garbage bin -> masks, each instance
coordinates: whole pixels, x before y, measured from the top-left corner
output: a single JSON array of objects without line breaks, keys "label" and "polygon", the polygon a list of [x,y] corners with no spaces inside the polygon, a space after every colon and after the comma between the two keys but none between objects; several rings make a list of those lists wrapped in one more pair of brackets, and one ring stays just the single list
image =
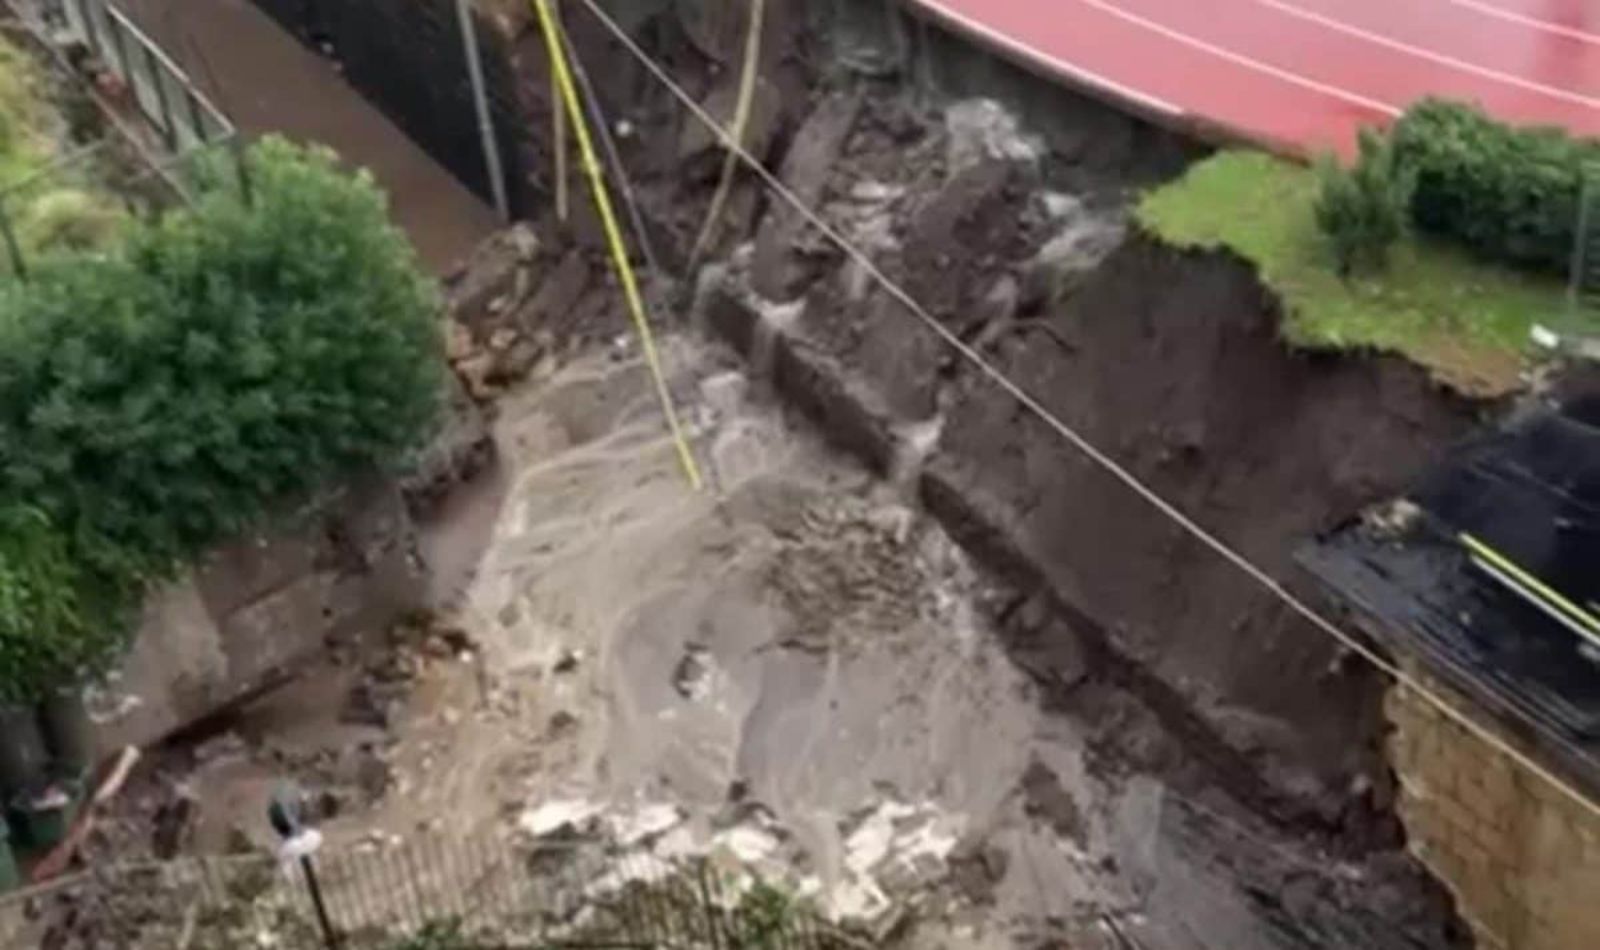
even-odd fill
[{"label": "garbage bin", "polygon": [[0,791],[9,796],[34,786],[45,777],[48,764],[48,753],[34,708],[0,703]]},{"label": "garbage bin", "polygon": [[37,851],[47,851],[63,841],[77,813],[82,784],[74,778],[62,778],[39,784],[14,796],[11,800],[9,813],[13,831],[19,844]]}]

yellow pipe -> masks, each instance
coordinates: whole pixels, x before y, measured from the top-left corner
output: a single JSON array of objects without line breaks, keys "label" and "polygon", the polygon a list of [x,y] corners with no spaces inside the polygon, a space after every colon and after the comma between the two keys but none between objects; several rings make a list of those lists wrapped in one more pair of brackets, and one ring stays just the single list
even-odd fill
[{"label": "yellow pipe", "polygon": [[538,16],[555,77],[590,185],[613,263],[635,326],[685,475],[692,489],[698,492],[702,487],[702,478],[681,426],[664,377],[642,297],[610,199],[582,111],[562,42],[547,0],[530,0]]},{"label": "yellow pipe", "polygon": [[1546,606],[1560,614],[1590,634],[1588,638],[1600,644],[1600,620],[1589,613],[1485,543],[1468,533],[1462,533],[1458,536],[1465,547],[1473,554],[1507,575],[1539,597]]}]

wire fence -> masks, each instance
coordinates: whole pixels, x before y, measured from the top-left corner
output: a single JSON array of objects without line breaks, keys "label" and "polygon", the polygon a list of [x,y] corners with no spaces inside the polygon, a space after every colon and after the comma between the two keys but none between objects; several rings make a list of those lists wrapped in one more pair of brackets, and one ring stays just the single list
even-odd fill
[{"label": "wire fence", "polygon": [[124,97],[158,135],[170,153],[184,153],[200,145],[222,141],[234,135],[234,125],[193,83],[187,73],[111,0],[13,0],[25,16],[46,27],[50,42],[59,47],[82,46],[112,78],[112,91]]},{"label": "wire fence", "polygon": [[505,840],[429,840],[321,854],[304,865],[251,856],[102,868],[0,899],[0,946],[82,950],[103,948],[212,950],[264,945],[281,949],[474,950],[478,948],[712,948],[716,950],[844,950],[865,944],[826,923],[801,901],[738,870],[704,859],[667,861],[643,853],[612,854],[600,845],[580,842],[523,847]]},{"label": "wire fence", "polygon": [[[239,188],[248,200],[248,174],[234,125],[194,86],[182,69],[108,0],[11,0],[11,6],[38,44],[55,56],[56,106],[67,118],[67,132],[51,159],[17,180],[0,182],[0,270],[26,279],[36,257],[58,250],[94,250],[112,245],[123,221],[151,216],[220,184]],[[112,77],[110,95],[106,94],[106,76]]]}]

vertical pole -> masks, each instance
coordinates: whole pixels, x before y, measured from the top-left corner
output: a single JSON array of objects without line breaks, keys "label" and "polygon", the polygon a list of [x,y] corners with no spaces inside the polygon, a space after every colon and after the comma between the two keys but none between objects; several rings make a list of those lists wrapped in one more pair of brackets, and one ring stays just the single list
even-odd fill
[{"label": "vertical pole", "polygon": [[2,236],[12,263],[13,270],[19,279],[27,280],[28,274],[25,259],[15,233],[10,216],[6,209],[6,204],[4,200],[0,200],[0,236]]},{"label": "vertical pole", "polygon": [[1581,172],[1578,210],[1568,291],[1568,303],[1569,331],[1576,327],[1581,303],[1582,286],[1588,264],[1587,260],[1591,210],[1594,184],[1594,169],[1585,166]]},{"label": "vertical pole", "polygon": [[501,220],[509,222],[510,212],[503,170],[486,89],[476,32],[471,9],[471,0],[457,0],[456,5],[476,114],[494,206]]},{"label": "vertical pole", "polygon": [[338,950],[340,942],[329,917],[313,862],[309,855],[305,855],[300,858],[300,863],[317,918],[326,950]]}]

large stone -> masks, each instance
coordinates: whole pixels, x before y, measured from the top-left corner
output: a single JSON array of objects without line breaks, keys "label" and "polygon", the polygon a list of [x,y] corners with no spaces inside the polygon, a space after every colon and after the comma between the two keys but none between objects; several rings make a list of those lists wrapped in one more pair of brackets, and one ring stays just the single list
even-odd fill
[{"label": "large stone", "polygon": [[[855,125],[861,106],[859,98],[840,94],[825,98],[803,123],[784,161],[780,178],[805,206],[814,207],[819,203],[833,168]],[[793,247],[808,225],[800,214],[785,202],[775,201],[758,236],[752,266],[752,287],[762,296],[775,301],[789,300],[796,291],[800,272],[792,257]]]}]

